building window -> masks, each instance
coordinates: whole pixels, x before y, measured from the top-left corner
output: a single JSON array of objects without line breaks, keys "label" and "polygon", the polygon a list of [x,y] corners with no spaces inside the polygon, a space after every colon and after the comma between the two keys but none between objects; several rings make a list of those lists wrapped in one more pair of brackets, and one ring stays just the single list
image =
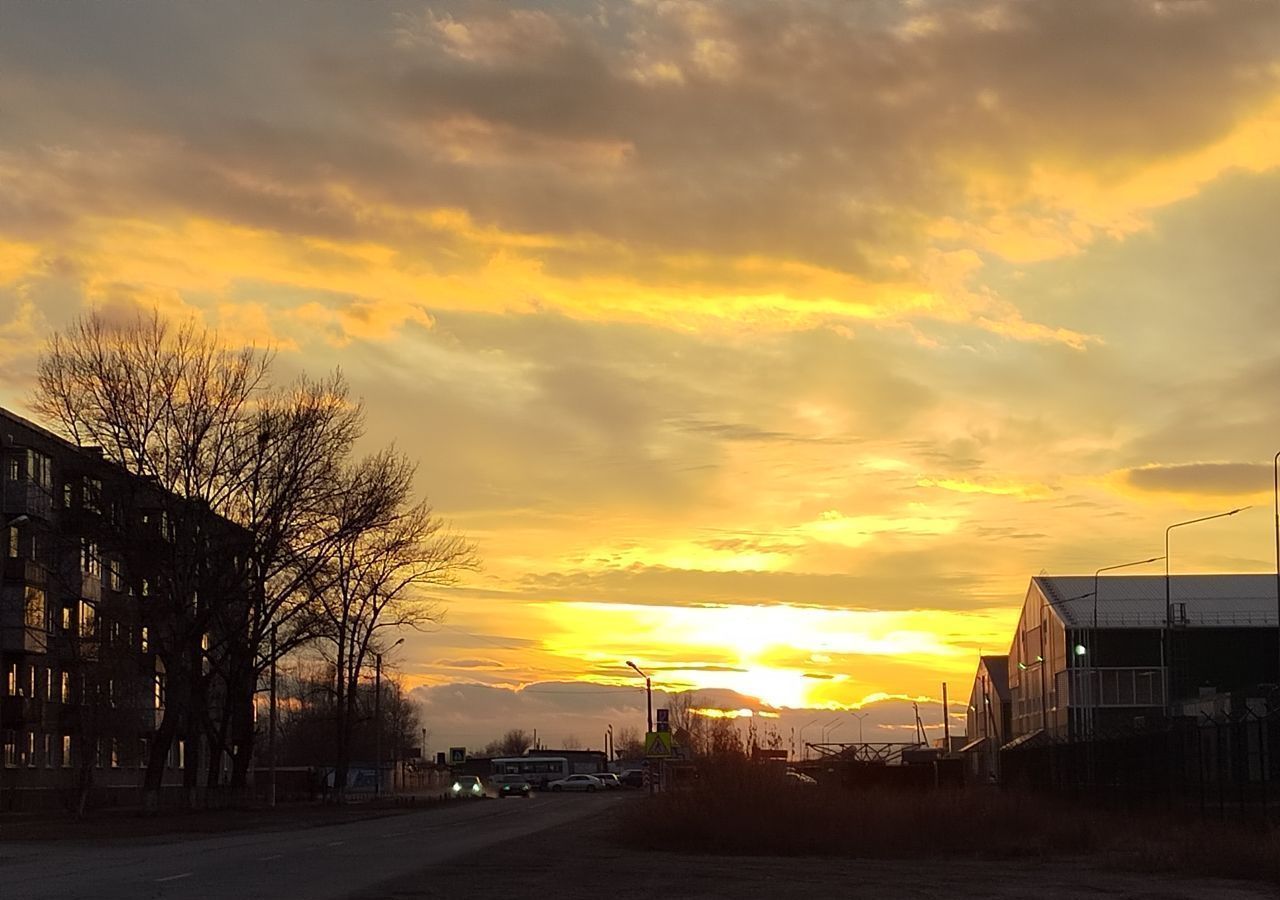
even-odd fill
[{"label": "building window", "polygon": [[72,607],[65,605],[62,607],[61,626],[62,631],[68,633],[72,631],[73,625]]},{"label": "building window", "polygon": [[6,670],[6,694],[13,697],[17,692],[17,663],[10,663]]},{"label": "building window", "polygon": [[101,513],[102,482],[98,479],[86,477],[82,478],[82,504],[85,509],[95,513]]},{"label": "building window", "polygon": [[63,704],[70,704],[72,700],[71,677],[69,672],[63,671],[61,675],[60,697]]},{"label": "building window", "polygon": [[33,450],[28,450],[28,477],[38,485],[47,489],[52,488],[53,481],[52,476],[52,462],[50,457]]},{"label": "building window", "polygon": [[101,558],[97,544],[87,539],[82,539],[81,558],[83,571],[90,575],[101,577]]},{"label": "building window", "polygon": [[141,581],[141,597],[150,597],[150,584],[149,579],[143,578]]},{"label": "building window", "polygon": [[53,734],[45,733],[43,740],[43,760],[46,768],[51,768],[54,766],[53,743]]},{"label": "building window", "polygon": [[16,767],[18,763],[18,759],[17,736],[15,731],[11,730],[7,730],[3,732],[2,740],[3,742],[3,762],[5,767]]},{"label": "building window", "polygon": [[14,455],[10,455],[5,458],[6,477],[8,481],[17,481],[22,477],[20,460],[18,456]]},{"label": "building window", "polygon": [[110,764],[111,768],[118,768],[120,764],[119,749],[119,744],[118,739],[112,737],[110,745]]},{"label": "building window", "polygon": [[70,481],[63,484],[62,500],[64,508],[68,509],[72,508],[73,502],[73,489]]},{"label": "building window", "polygon": [[7,545],[7,554],[9,558],[18,558],[19,552],[20,531],[18,527],[10,525],[7,531],[8,536]]},{"label": "building window", "polygon": [[154,698],[156,711],[165,709],[166,693],[165,674],[156,674],[154,681]]},{"label": "building window", "polygon": [[44,591],[27,585],[25,593],[24,624],[29,628],[43,630],[47,628],[45,595]]},{"label": "building window", "polygon": [[108,587],[112,590],[118,592],[123,591],[123,582],[121,562],[117,559],[110,559],[107,564],[108,582]]},{"label": "building window", "polygon": [[26,763],[28,767],[37,767],[38,763],[37,754],[37,734],[33,731],[27,733],[26,747],[25,749]]},{"label": "building window", "polygon": [[141,626],[139,636],[140,652],[145,653],[149,652],[149,630],[147,626]]},{"label": "building window", "polygon": [[54,685],[55,678],[53,666],[51,666],[45,670],[45,699],[49,702],[55,702]]},{"label": "building window", "polygon": [[73,763],[72,754],[72,739],[70,734],[65,734],[62,736],[61,759],[61,766],[65,768],[71,767]]},{"label": "building window", "polygon": [[93,636],[96,625],[96,610],[93,604],[82,599],[79,603],[79,633],[82,638],[88,638]]}]

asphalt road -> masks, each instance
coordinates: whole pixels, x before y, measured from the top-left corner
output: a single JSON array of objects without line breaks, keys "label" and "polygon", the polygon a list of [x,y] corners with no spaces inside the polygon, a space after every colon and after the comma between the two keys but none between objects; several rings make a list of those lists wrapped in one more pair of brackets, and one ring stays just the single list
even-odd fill
[{"label": "asphalt road", "polygon": [[238,833],[175,842],[140,841],[0,843],[0,896],[5,900],[116,900],[120,898],[182,898],[252,900],[338,900],[392,879],[401,879],[464,854],[473,854],[495,844],[546,830],[601,811],[626,799],[619,795],[546,795],[526,799],[467,801],[445,808],[334,825],[263,833]]}]

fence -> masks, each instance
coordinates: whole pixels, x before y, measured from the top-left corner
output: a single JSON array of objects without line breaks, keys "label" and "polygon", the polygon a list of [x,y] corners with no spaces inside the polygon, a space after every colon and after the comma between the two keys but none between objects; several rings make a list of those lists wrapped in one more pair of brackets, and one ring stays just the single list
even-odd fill
[{"label": "fence", "polygon": [[1280,710],[1274,707],[1267,714],[1248,709],[1229,715],[1172,718],[1086,740],[1055,740],[1042,735],[1018,748],[1000,751],[1001,780],[1005,785],[1067,794],[1117,809],[1164,809],[1173,813],[1242,820],[1280,820]]}]

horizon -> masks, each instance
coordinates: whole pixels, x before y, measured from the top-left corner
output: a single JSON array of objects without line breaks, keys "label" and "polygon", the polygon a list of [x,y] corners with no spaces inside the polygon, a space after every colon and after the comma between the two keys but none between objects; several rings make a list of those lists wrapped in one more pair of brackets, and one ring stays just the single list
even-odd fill
[{"label": "horizon", "polygon": [[44,341],[90,310],[118,322],[148,311],[209,326],[230,344],[275,348],[275,381],[342,369],[367,411],[362,451],[393,444],[417,463],[416,493],[476,544],[484,566],[438,596],[446,615],[430,633],[407,632],[394,660],[437,748],[485,743],[513,726],[596,747],[605,727],[643,726],[644,693],[627,659],[653,675],[655,693],[697,692],[713,710],[783,711],[778,729],[827,713],[848,740],[863,708],[869,735],[895,735],[917,701],[939,735],[941,683],[949,683],[954,735],[980,653],[1005,653],[1029,582],[1039,572],[1080,574],[1162,553],[1167,525],[1252,504],[1240,515],[1173,534],[1171,573],[1276,573],[1273,493],[1280,267],[1271,237],[1280,217],[1280,20],[1260,4],[926,2],[871,4],[456,2],[431,5],[272,5],[241,16],[207,6],[25,4],[0,39],[9,74],[0,92],[0,404],[51,429],[29,412],[36,360]]}]

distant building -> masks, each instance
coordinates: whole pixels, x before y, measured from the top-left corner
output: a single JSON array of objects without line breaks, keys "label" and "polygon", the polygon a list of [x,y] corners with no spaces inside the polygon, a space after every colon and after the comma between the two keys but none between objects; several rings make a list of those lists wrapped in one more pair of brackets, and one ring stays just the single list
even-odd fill
[{"label": "distant building", "polygon": [[998,750],[1011,736],[1011,706],[1008,673],[1009,658],[1005,655],[980,656],[968,704],[967,715],[967,740],[960,752],[966,755],[970,775],[978,780],[987,781],[998,777]]},{"label": "distant building", "polygon": [[[1169,608],[1166,612],[1166,579],[1162,576],[1130,576],[1097,578],[1098,596],[1094,596],[1094,576],[1041,576],[1031,579],[1007,659],[1011,728],[1000,735],[1008,749],[1047,739],[1079,739],[1106,736],[1181,711],[1204,695],[1231,694],[1260,697],[1280,682],[1280,656],[1275,575],[1173,575],[1168,582]],[[994,680],[994,664],[986,668],[988,678]]]}]

